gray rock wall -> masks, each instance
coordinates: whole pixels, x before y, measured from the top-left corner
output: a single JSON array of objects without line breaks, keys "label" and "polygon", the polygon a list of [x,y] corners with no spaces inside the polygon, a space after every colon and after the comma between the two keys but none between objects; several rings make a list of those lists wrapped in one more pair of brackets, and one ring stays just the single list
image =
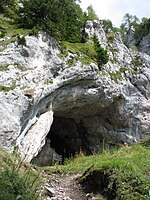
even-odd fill
[{"label": "gray rock wall", "polygon": [[[104,140],[110,144],[122,144],[125,142],[132,143],[150,134],[150,56],[130,50],[123,44],[119,35],[117,34],[111,43],[107,42],[107,38],[101,26],[97,24],[92,27],[91,23],[86,29],[90,37],[95,31],[99,36],[99,40],[109,52],[110,61],[99,70],[97,66],[93,63],[86,65],[78,61],[71,66],[67,62],[68,57],[64,58],[59,58],[59,50],[56,41],[52,38],[41,32],[38,37],[30,36],[26,36],[26,46],[19,46],[16,42],[9,45],[0,54],[0,66],[8,65],[7,70],[0,72],[0,84],[1,88],[0,95],[0,147],[10,151],[17,145],[21,154],[27,161],[31,161],[41,150],[45,143],[46,136],[51,133],[51,127],[54,122],[52,118],[58,117],[65,119],[71,119],[74,123],[69,133],[67,127],[64,132],[60,134],[54,128],[54,134],[64,137],[67,143],[72,140],[72,145],[76,145],[80,148],[81,139],[80,135],[84,136],[86,143],[83,147],[92,153],[100,151],[102,141]],[[81,128],[76,129],[76,136],[71,134],[73,127],[79,127],[79,124]],[[69,123],[65,123],[66,128]],[[66,139],[68,137],[72,138],[69,140]]]}]

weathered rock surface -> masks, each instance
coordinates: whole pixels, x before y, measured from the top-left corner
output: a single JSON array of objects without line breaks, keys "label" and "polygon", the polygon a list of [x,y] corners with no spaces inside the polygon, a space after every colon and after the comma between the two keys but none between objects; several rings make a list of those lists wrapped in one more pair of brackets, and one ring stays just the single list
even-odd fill
[{"label": "weathered rock surface", "polygon": [[126,46],[133,49],[137,49],[139,51],[147,54],[150,55],[150,33],[146,34],[148,35],[142,36],[141,35],[141,39],[135,37],[135,31],[133,27],[131,27],[125,36],[124,40],[126,45],[128,45]]},{"label": "weathered rock surface", "polygon": [[39,33],[39,37],[30,36],[26,36],[26,45],[22,46],[18,45],[17,41],[7,46],[0,54],[0,66],[8,65],[7,70],[0,72],[0,84],[1,88],[0,95],[0,117],[1,121],[0,128],[0,147],[10,151],[17,145],[21,154],[27,161],[31,161],[38,153],[45,143],[46,136],[52,140],[52,147],[57,149],[56,153],[66,155],[63,149],[68,149],[68,156],[82,149],[87,153],[100,152],[104,139],[109,145],[121,144],[125,142],[132,143],[142,138],[150,133],[150,56],[142,53],[132,51],[123,44],[119,32],[111,42],[107,42],[107,38],[100,24],[94,25],[90,24],[86,29],[87,35],[91,36],[96,32],[100,41],[109,53],[110,61],[99,70],[97,66],[93,63],[86,65],[78,61],[72,66],[68,65],[67,58],[59,58],[60,51],[55,40],[43,33]]},{"label": "weathered rock surface", "polygon": [[140,51],[145,53],[149,55],[150,55],[150,32],[148,35],[143,37],[142,40],[139,45],[139,49]]}]

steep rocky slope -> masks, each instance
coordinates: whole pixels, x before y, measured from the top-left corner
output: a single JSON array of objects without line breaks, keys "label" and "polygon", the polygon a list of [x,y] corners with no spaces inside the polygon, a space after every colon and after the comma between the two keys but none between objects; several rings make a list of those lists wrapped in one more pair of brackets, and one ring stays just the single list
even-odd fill
[{"label": "steep rocky slope", "polygon": [[[0,147],[10,151],[17,145],[23,157],[25,156],[27,161],[31,161],[41,150],[45,143],[48,137],[51,141],[51,147],[55,148],[56,152],[65,156],[69,156],[77,152],[81,149],[88,154],[101,151],[105,142],[109,147],[126,142],[130,144],[142,138],[150,133],[150,56],[127,48],[122,42],[120,34],[116,33],[115,37],[110,39],[106,35],[100,23],[96,22],[88,22],[85,31],[90,38],[94,33],[98,36],[100,43],[109,51],[109,62],[99,69],[95,63],[87,64],[82,63],[78,58],[83,55],[70,53],[65,57],[60,57],[60,52],[59,47],[54,39],[42,32],[37,37],[33,36],[25,36],[25,44],[19,45],[17,41],[4,47],[1,40],[0,64],[1,68],[0,75],[0,116],[1,120],[0,129]],[[76,61],[71,64],[69,61],[76,57]]]},{"label": "steep rocky slope", "polygon": [[146,34],[142,36],[142,35],[137,38],[135,36],[136,32],[135,34],[135,29],[132,27],[131,27],[126,35],[125,34],[124,40],[125,44],[129,47],[133,48],[134,49],[138,49],[138,51],[145,53],[149,55],[150,55],[150,31]]}]

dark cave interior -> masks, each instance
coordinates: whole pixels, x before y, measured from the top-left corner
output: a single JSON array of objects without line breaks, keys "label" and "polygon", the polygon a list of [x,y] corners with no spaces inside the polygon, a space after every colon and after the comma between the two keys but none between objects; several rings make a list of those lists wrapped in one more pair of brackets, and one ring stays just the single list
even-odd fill
[{"label": "dark cave interior", "polygon": [[81,121],[77,123],[74,119],[67,118],[54,116],[54,120],[49,133],[46,137],[50,139],[50,147],[54,149],[55,150],[57,154],[62,155],[62,162],[64,162],[64,159],[72,157],[79,153],[80,151],[84,151],[86,155],[87,154],[90,154],[90,152],[87,147],[88,147],[87,143],[88,143],[86,140],[84,127],[82,125]]},{"label": "dark cave interior", "polygon": [[89,134],[92,130],[88,128],[90,127],[91,129],[91,123],[95,124],[94,123],[95,118],[91,118],[89,119],[86,124],[85,120],[80,119],[68,118],[64,116],[59,116],[54,115],[54,118],[53,123],[47,136],[46,137],[46,142],[44,146],[43,146],[41,150],[35,158],[33,158],[32,162],[42,166],[47,165],[52,165],[56,163],[63,164],[65,160],[76,155],[77,155],[82,152],[85,155],[90,155],[94,153],[99,153],[103,151],[103,149],[113,149],[115,145],[111,143],[107,143],[103,135],[99,135]]}]

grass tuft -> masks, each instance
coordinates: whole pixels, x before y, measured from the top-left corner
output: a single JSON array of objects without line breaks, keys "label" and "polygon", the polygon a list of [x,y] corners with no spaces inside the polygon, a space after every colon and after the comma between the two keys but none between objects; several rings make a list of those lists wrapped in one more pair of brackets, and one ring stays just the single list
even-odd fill
[{"label": "grass tuft", "polygon": [[19,158],[18,154],[14,153],[11,155],[1,150],[0,151],[0,161],[1,159],[0,168],[0,199],[3,200],[40,200],[39,193],[37,190],[40,186],[41,182],[41,178],[39,177],[39,173],[35,172],[31,166],[26,164]]}]

